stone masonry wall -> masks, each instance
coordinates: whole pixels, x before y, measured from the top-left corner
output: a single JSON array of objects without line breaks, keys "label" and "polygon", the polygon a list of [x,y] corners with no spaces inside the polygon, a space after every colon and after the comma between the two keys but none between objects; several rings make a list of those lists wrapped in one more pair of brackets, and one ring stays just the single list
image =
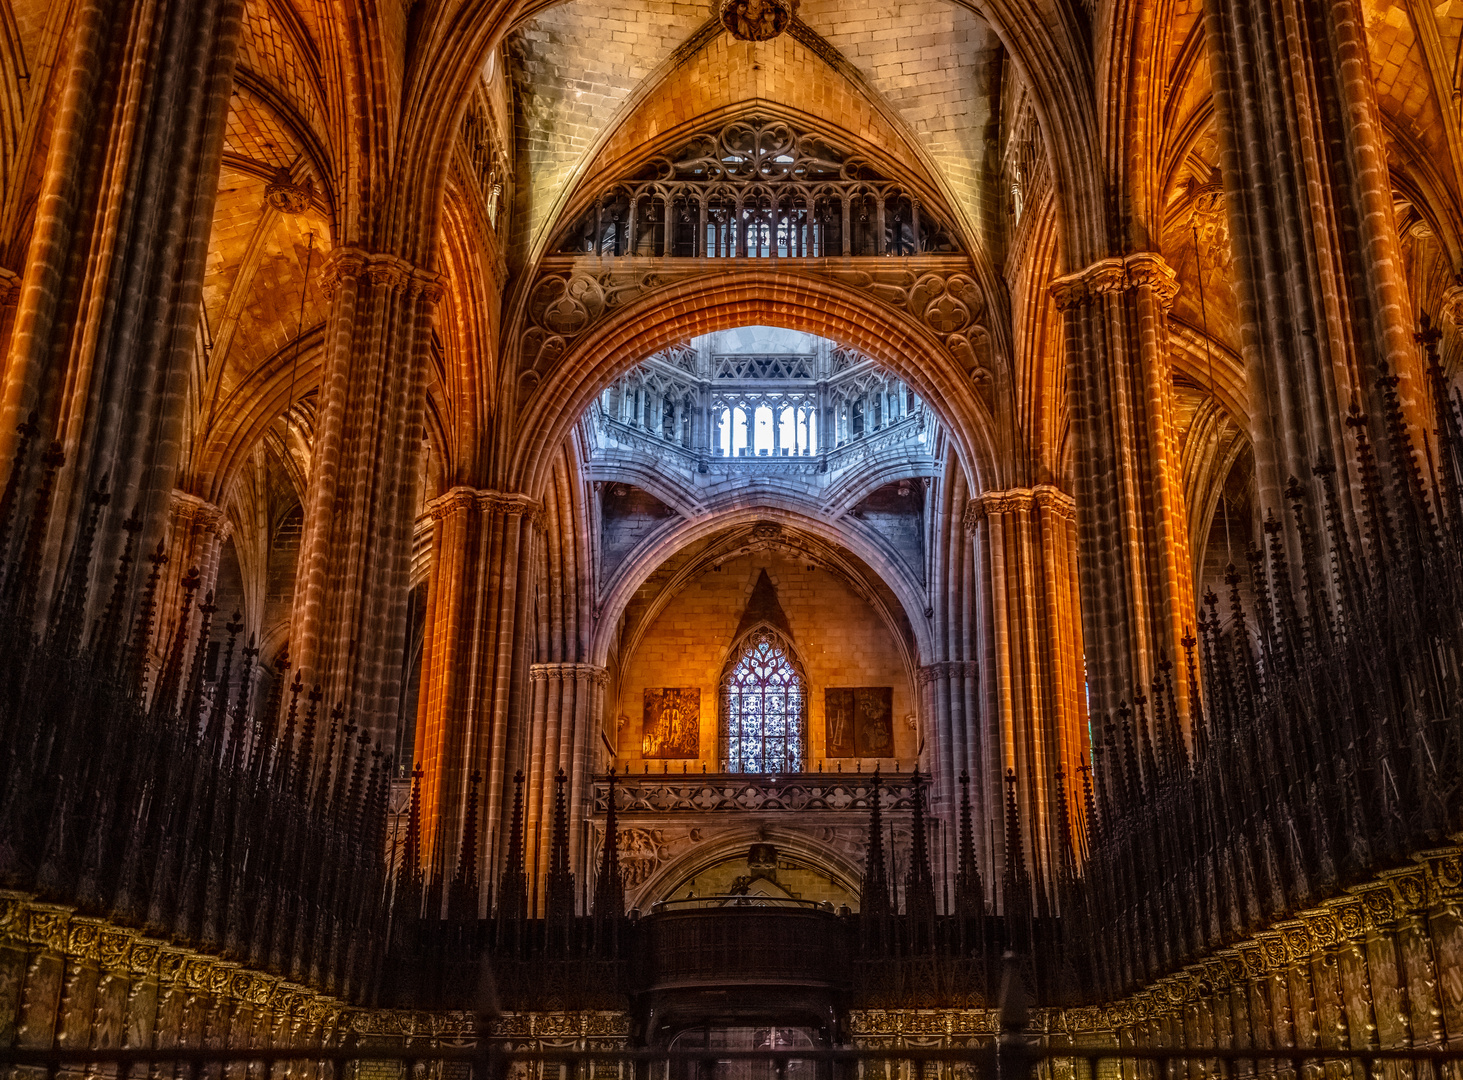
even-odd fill
[{"label": "stone masonry wall", "polygon": [[[808,719],[809,771],[855,771],[856,758],[824,759],[824,692],[827,687],[892,686],[894,739],[900,768],[913,769],[918,751],[917,732],[906,721],[916,710],[914,687],[895,638],[877,611],[836,576],[823,568],[811,570],[780,555],[759,553],[725,561],[720,571],[707,571],[688,584],[647,629],[621,668],[618,700],[608,704],[611,716],[626,718],[619,723],[617,762],[630,771],[681,771],[683,762],[642,762],[640,742],[646,687],[700,687],[700,759],[683,764],[689,771],[719,769],[719,684],[728,652],[760,570],[766,569],[791,627],[794,644],[810,684]],[[870,759],[858,764],[867,772],[880,763],[887,772],[896,762]]]}]

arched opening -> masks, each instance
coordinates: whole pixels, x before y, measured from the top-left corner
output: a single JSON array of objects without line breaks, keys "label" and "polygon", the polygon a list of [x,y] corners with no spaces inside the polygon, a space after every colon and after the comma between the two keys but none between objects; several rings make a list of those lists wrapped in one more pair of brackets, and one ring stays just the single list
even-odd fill
[{"label": "arched opening", "polygon": [[791,642],[775,628],[762,624],[744,636],[731,653],[721,679],[721,759],[724,772],[767,774],[802,772],[807,760],[808,683]]}]

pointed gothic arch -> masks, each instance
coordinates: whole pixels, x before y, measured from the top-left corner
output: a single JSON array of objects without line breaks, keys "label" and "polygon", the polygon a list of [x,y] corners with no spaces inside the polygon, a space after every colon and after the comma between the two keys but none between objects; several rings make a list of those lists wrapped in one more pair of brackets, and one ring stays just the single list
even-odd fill
[{"label": "pointed gothic arch", "polygon": [[808,722],[811,687],[790,635],[766,620],[757,623],[738,637],[723,667],[719,690],[719,741],[722,766],[725,772],[766,774],[802,772],[808,759]]}]

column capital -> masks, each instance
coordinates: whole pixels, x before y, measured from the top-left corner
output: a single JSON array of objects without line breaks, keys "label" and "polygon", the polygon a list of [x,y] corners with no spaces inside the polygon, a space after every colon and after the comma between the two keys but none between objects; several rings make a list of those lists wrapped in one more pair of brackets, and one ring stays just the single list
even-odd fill
[{"label": "column capital", "polygon": [[597,686],[603,687],[608,684],[609,673],[607,668],[585,663],[554,662],[531,664],[529,670],[530,682],[540,682],[552,680],[571,680],[576,681],[586,679]]},{"label": "column capital", "polygon": [[920,666],[917,670],[917,680],[920,686],[927,686],[936,681],[962,677],[975,679],[979,674],[979,665],[977,661],[940,661]]},{"label": "column capital", "polygon": [[1100,260],[1087,267],[1054,280],[1048,288],[1059,310],[1068,310],[1085,304],[1102,295],[1146,287],[1152,290],[1161,308],[1167,313],[1180,289],[1176,273],[1161,255],[1155,252],[1140,252],[1124,256],[1115,256]]},{"label": "column capital", "polygon": [[522,515],[537,519],[540,513],[540,506],[537,501],[522,493],[477,489],[464,486],[457,486],[431,500],[425,505],[422,516],[434,520],[441,520],[460,512],[474,511],[487,514]]},{"label": "column capital", "polygon": [[967,502],[963,523],[967,532],[972,532],[989,514],[1007,514],[1041,509],[1069,521],[1075,520],[1075,499],[1054,485],[1038,485],[1030,488],[1016,488],[985,492]]},{"label": "column capital", "polygon": [[439,302],[443,294],[443,276],[438,272],[424,269],[395,255],[374,253],[352,246],[340,246],[331,250],[323,262],[320,282],[328,298],[333,297],[335,290],[343,281],[365,279],[374,285],[395,289],[404,289],[434,305]]},{"label": "column capital", "polygon": [[217,534],[221,541],[229,537],[232,527],[232,523],[222,508],[199,497],[180,489],[173,489],[170,496],[170,512],[175,530],[182,526],[196,526]]}]

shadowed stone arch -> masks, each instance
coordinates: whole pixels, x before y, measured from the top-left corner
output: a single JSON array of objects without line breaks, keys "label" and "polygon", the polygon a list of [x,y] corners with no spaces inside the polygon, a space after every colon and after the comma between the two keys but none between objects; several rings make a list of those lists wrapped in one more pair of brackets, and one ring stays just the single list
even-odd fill
[{"label": "shadowed stone arch", "polygon": [[641,906],[661,898],[685,881],[747,851],[753,843],[770,843],[789,856],[816,866],[856,896],[861,886],[863,871],[852,852],[844,852],[802,831],[752,823],[738,825],[694,844],[686,851],[657,866],[643,883],[626,897],[627,905]]},{"label": "shadowed stone arch", "polygon": [[[591,662],[602,667],[607,663],[620,618],[631,599],[651,575],[672,556],[694,542],[760,523],[775,524],[812,537],[836,551],[842,548],[862,562],[874,579],[857,566],[844,564],[839,568],[884,618],[888,629],[901,650],[912,686],[917,676],[919,656],[908,648],[912,644],[919,654],[933,654],[932,629],[924,615],[926,600],[922,587],[867,538],[807,514],[807,508],[776,507],[763,504],[731,508],[681,523],[661,534],[657,543],[645,545],[624,563],[601,599],[595,634],[590,647]],[[682,583],[689,581],[720,554],[712,549],[681,570],[676,579],[667,584],[645,617],[648,626]],[[907,628],[899,624],[895,611],[887,609],[875,585],[884,585],[900,604]]]}]

